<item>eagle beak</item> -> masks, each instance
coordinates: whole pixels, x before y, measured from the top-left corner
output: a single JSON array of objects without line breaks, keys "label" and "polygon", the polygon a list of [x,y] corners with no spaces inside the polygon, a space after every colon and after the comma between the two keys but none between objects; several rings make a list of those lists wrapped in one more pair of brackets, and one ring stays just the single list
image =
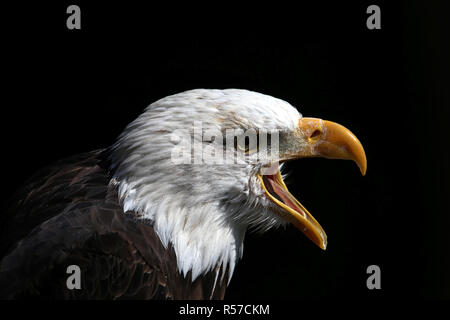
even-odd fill
[{"label": "eagle beak", "polygon": [[[333,122],[312,118],[300,118],[299,125],[294,135],[294,140],[298,140],[298,143],[293,142],[292,145],[301,145],[300,151],[291,149],[279,158],[287,160],[311,157],[321,157],[333,159],[338,159],[353,160],[358,166],[362,174],[365,175],[367,167],[367,162],[365,153],[363,148],[356,136],[343,126]],[[299,201],[289,192],[282,178],[280,171],[272,175],[257,175],[265,192],[269,199],[284,210],[281,210],[283,217],[292,223],[306,235],[311,240],[325,251],[327,244],[327,238],[326,234],[321,226]]]}]

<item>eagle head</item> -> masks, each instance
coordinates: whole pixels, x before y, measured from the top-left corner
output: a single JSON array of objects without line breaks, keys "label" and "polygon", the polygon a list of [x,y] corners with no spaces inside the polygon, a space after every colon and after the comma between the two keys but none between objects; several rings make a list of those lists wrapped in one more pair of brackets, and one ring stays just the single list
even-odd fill
[{"label": "eagle head", "polygon": [[125,212],[132,212],[137,218],[151,222],[163,245],[174,249],[179,270],[186,276],[191,270],[191,279],[217,268],[227,269],[230,280],[237,260],[242,256],[244,235],[247,229],[252,228],[261,231],[291,223],[322,249],[327,247],[327,237],[321,226],[301,203],[288,191],[280,171],[283,162],[304,157],[319,157],[354,160],[363,175],[366,170],[366,157],[363,148],[357,138],[346,128],[333,122],[312,118],[305,118],[287,102],[264,94],[238,89],[216,90],[198,89],[184,92],[166,97],[149,105],[139,117],[129,124],[112,147],[111,158],[113,177],[111,181],[118,189],[119,197]]}]

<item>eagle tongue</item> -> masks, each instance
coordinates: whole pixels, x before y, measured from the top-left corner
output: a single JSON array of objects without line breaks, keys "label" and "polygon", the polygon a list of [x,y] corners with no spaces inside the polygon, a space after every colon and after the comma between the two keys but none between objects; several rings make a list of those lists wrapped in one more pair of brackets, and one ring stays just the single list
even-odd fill
[{"label": "eagle tongue", "polygon": [[283,202],[286,205],[292,209],[299,213],[304,217],[305,217],[305,213],[298,207],[292,199],[294,197],[278,183],[277,183],[275,179],[275,175],[268,175],[264,176],[269,183],[272,190]]}]

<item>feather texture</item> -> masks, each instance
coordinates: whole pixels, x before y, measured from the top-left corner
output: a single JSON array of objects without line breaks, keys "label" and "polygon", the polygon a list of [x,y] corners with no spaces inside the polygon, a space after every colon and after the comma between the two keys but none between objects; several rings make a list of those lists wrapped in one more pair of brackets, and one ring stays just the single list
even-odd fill
[{"label": "feather texture", "polygon": [[[124,213],[119,203],[116,189],[109,185],[110,177],[104,162],[104,150],[99,150],[60,161],[42,171],[25,184],[24,189],[19,191],[13,202],[15,205],[2,215],[0,282],[0,298],[25,298],[29,297],[71,299],[194,299],[224,298],[225,282],[214,283],[217,275],[215,270],[192,282],[190,273],[185,276],[178,272],[175,253],[172,247],[164,248],[151,223],[137,221],[134,213]],[[81,270],[81,290],[69,290],[66,285],[67,275],[66,270],[69,265],[78,265]],[[42,201],[43,195],[47,201]]]}]

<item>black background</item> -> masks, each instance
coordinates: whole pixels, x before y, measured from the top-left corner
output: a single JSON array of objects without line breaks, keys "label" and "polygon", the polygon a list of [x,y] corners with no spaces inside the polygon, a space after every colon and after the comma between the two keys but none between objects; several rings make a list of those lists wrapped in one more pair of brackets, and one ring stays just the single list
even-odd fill
[{"label": "black background", "polygon": [[[443,6],[424,2],[367,2],[334,4],[321,2],[316,5],[257,4],[246,6],[226,2],[213,5],[183,6],[174,3],[164,7],[111,2],[94,5],[84,0],[50,5],[21,3],[1,10],[7,26],[1,50],[4,55],[2,106],[2,181],[5,199],[40,167],[66,156],[110,145],[128,123],[138,116],[148,104],[167,95],[194,88],[243,88],[269,94],[290,102],[305,116],[318,117],[338,122],[351,129],[364,145],[368,159],[367,176],[361,177],[354,163],[316,159],[300,160],[289,164],[288,184],[291,191],[319,221],[328,234],[329,248],[323,252],[292,227],[260,235],[250,234],[246,237],[243,260],[239,263],[226,295],[227,299],[361,298],[450,297],[450,236],[447,129],[449,100],[449,69],[448,22]],[[66,29],[66,7],[73,2],[81,6],[82,30]],[[381,7],[382,30],[368,30],[366,9],[372,3]],[[366,268],[373,263],[381,268],[381,290],[368,290]]]}]

